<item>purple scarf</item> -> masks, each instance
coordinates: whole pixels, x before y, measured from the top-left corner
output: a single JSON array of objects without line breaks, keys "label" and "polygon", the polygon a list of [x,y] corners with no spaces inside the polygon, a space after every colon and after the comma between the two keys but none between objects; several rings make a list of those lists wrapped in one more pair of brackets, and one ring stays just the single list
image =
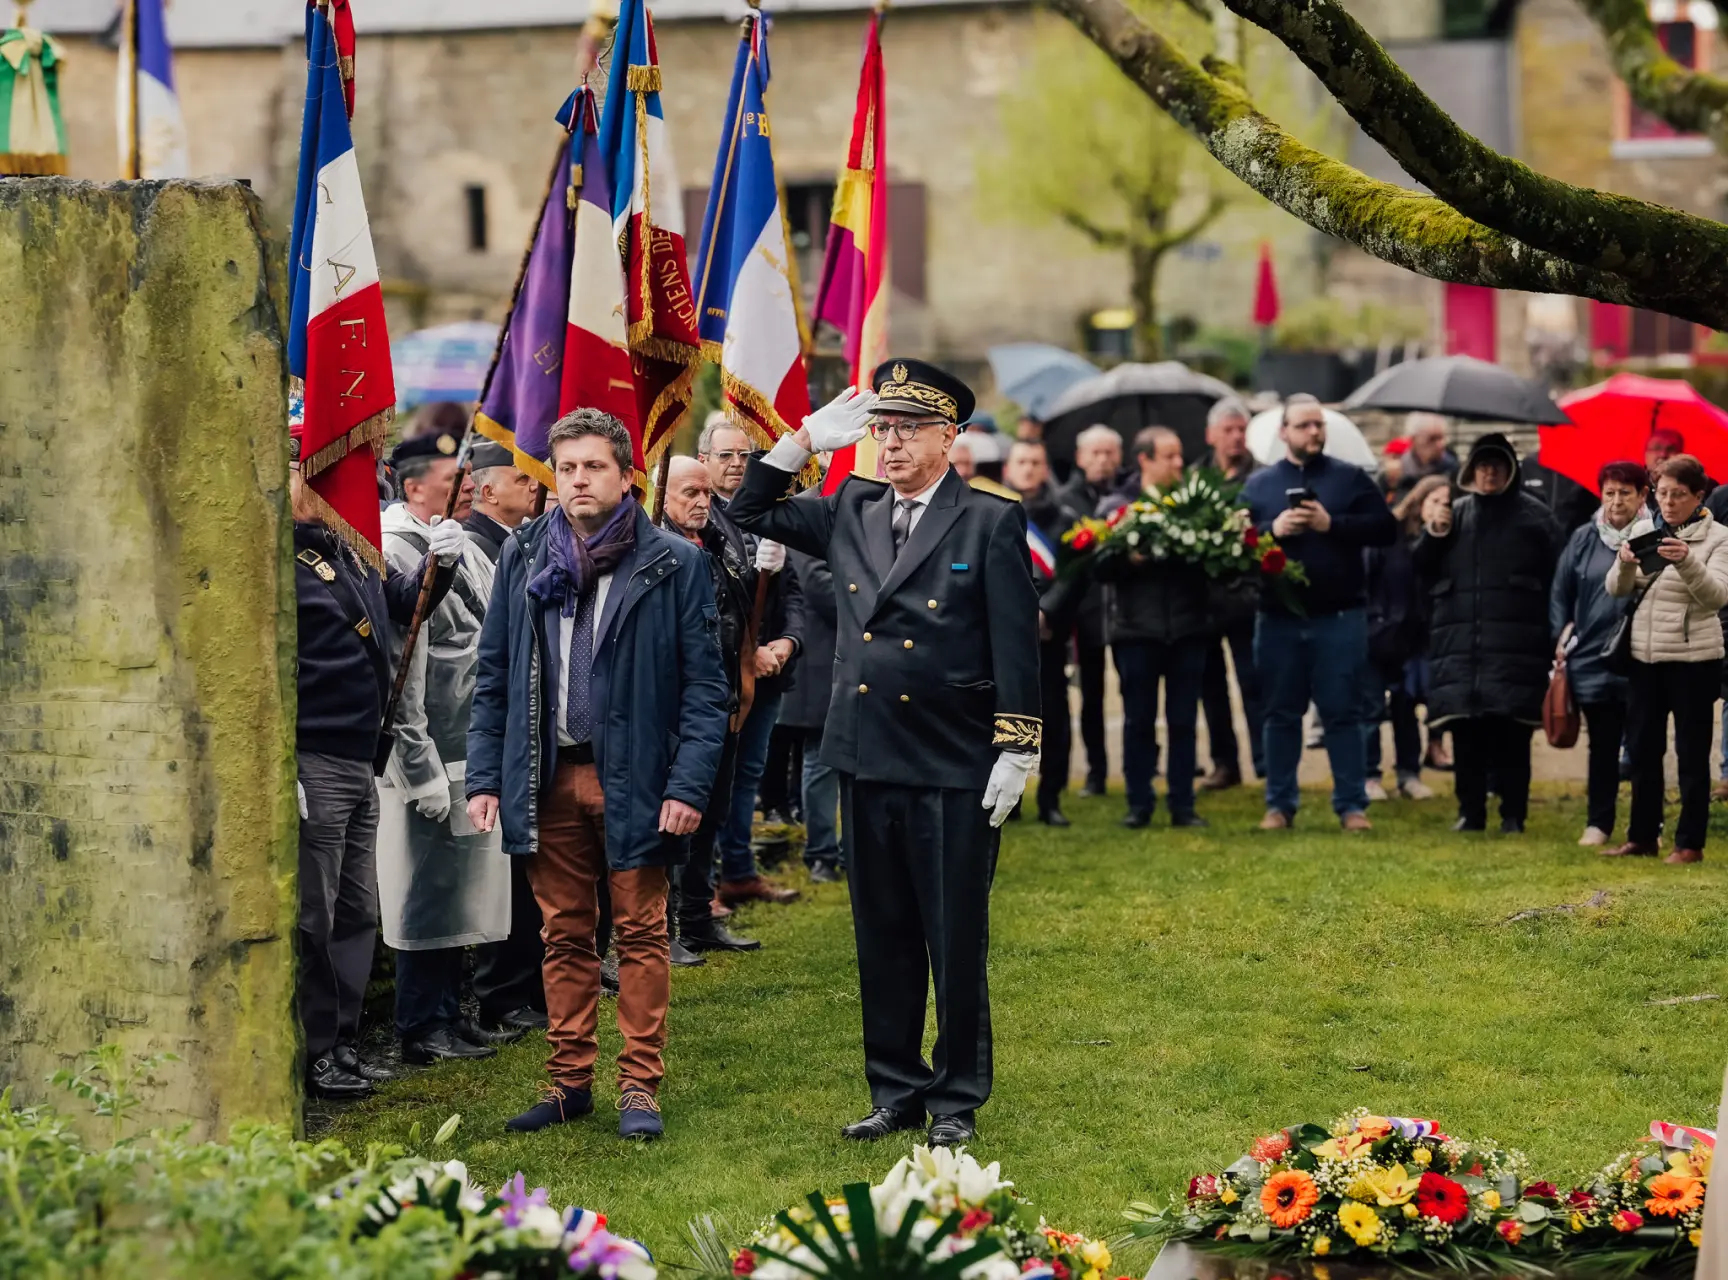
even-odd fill
[{"label": "purple scarf", "polygon": [[599,577],[613,572],[619,564],[633,552],[636,544],[635,518],[638,507],[633,495],[627,492],[613,514],[599,531],[585,539],[576,536],[567,517],[561,510],[548,520],[548,559],[544,568],[530,580],[527,590],[532,597],[544,604],[559,604],[563,617],[574,616],[579,596],[593,589]]}]

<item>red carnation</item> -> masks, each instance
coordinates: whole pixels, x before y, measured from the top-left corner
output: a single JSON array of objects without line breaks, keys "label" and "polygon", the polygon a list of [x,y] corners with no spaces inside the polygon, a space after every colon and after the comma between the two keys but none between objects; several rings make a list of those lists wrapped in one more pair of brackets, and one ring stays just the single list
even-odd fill
[{"label": "red carnation", "polygon": [[1249,527],[1244,531],[1243,538],[1243,543],[1247,548],[1252,549],[1257,547],[1259,540],[1259,534],[1255,528]]},{"label": "red carnation", "polygon": [[1053,1259],[1050,1266],[1055,1280],[1071,1280],[1071,1272],[1061,1259]]},{"label": "red carnation", "polygon": [[1559,1200],[1559,1191],[1556,1185],[1547,1181],[1540,1181],[1528,1184],[1524,1190],[1525,1197],[1554,1201]]},{"label": "red carnation", "polygon": [[1216,1197],[1218,1193],[1217,1178],[1213,1175],[1208,1174],[1191,1179],[1188,1189],[1188,1199],[1193,1200]]},{"label": "red carnation", "polygon": [[1477,1177],[1482,1177],[1484,1173],[1484,1169],[1481,1163],[1477,1161],[1468,1172],[1470,1176]]},{"label": "red carnation", "polygon": [[1093,545],[1097,537],[1091,528],[1082,528],[1073,537],[1071,545],[1076,552],[1083,552]]},{"label": "red carnation", "polygon": [[993,1222],[993,1215],[987,1210],[980,1208],[973,1208],[967,1212],[960,1222],[958,1230],[961,1235],[968,1235],[989,1225]]},{"label": "red carnation", "polygon": [[1642,1215],[1633,1210],[1623,1210],[1613,1215],[1611,1222],[1616,1230],[1622,1233],[1630,1233],[1644,1225],[1644,1219]]},{"label": "red carnation", "polygon": [[1286,553],[1280,548],[1274,547],[1264,557],[1261,561],[1261,572],[1270,575],[1276,575],[1283,572],[1287,563]]},{"label": "red carnation", "polygon": [[741,1249],[733,1261],[732,1271],[735,1276],[744,1277],[751,1275],[757,1267],[757,1259],[754,1253],[748,1249]]},{"label": "red carnation", "polygon": [[1290,1150],[1291,1143],[1288,1134],[1282,1130],[1274,1134],[1256,1139],[1251,1146],[1250,1155],[1256,1160],[1263,1163],[1270,1163],[1280,1158]]},{"label": "red carnation", "polygon": [[1567,1194],[1566,1203],[1572,1208],[1580,1210],[1588,1210],[1594,1208],[1596,1204],[1596,1198],[1590,1193],[1581,1189],[1575,1189]]},{"label": "red carnation", "polygon": [[1461,1184],[1429,1170],[1421,1175],[1415,1199],[1419,1211],[1422,1216],[1435,1218],[1449,1225],[1458,1223],[1467,1215],[1469,1208],[1468,1194]]}]

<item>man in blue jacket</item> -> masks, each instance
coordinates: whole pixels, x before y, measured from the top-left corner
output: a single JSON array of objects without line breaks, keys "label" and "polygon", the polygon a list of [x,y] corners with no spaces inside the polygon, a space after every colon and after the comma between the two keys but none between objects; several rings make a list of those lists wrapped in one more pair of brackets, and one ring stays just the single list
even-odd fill
[{"label": "man in blue jacket", "polygon": [[1287,456],[1250,477],[1242,493],[1257,528],[1273,533],[1291,561],[1304,568],[1308,585],[1296,588],[1299,612],[1268,582],[1263,591],[1256,626],[1254,653],[1265,705],[1266,812],[1261,830],[1290,828],[1299,805],[1297,775],[1302,749],[1302,718],[1311,699],[1320,711],[1333,779],[1333,808],[1345,830],[1368,830],[1361,679],[1367,656],[1365,547],[1390,545],[1398,535],[1397,524],[1377,486],[1365,470],[1325,455],[1325,412],[1316,397],[1298,394],[1286,400],[1280,431]]},{"label": "man in blue jacket", "polygon": [[623,1137],[654,1138],[663,1132],[657,1097],[670,992],[666,851],[697,828],[709,800],[726,730],[728,692],[718,640],[715,598],[701,549],[656,528],[629,491],[633,472],[631,436],[617,418],[585,408],[560,419],[548,436],[559,504],[506,540],[482,634],[469,733],[466,788],[470,820],[482,832],[501,821],[505,853],[528,858],[527,873],[544,920],[550,1083],[539,1103],[507,1123],[515,1131],[537,1130],[591,1113],[601,963],[595,944],[602,876],[610,894],[619,964],[619,1132]]}]

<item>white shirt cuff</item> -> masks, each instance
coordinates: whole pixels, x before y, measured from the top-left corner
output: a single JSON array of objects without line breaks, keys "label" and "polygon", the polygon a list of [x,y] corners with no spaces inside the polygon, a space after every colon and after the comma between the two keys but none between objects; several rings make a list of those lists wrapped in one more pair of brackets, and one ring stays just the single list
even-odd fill
[{"label": "white shirt cuff", "polygon": [[781,438],[765,456],[763,462],[785,472],[794,474],[802,470],[813,454],[798,445],[793,437],[789,435]]}]

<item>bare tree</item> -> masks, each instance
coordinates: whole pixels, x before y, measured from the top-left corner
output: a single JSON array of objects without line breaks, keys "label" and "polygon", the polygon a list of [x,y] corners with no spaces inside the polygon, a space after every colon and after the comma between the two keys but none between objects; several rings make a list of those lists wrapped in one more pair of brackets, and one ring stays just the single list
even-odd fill
[{"label": "bare tree", "polygon": [[[1665,206],[1556,181],[1484,145],[1435,104],[1336,0],[1219,0],[1237,18],[1272,34],[1300,59],[1366,134],[1380,144],[1427,193],[1379,181],[1306,145],[1250,99],[1238,68],[1215,56],[1195,59],[1121,0],[1052,0],[1052,5],[1102,49],[1135,84],[1249,186],[1317,229],[1356,245],[1372,255],[1435,279],[1538,292],[1564,293],[1661,311],[1716,328],[1728,327],[1728,226]],[[1609,34],[1617,65],[1637,101],[1681,128],[1720,131],[1728,85],[1680,68],[1661,52],[1640,0],[1580,0]]]}]

